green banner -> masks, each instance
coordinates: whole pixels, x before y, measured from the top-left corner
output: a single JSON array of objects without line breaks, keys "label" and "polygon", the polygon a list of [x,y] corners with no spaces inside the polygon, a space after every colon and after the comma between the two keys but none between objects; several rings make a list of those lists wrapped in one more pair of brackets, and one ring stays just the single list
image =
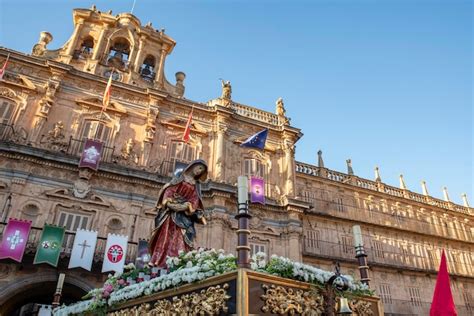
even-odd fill
[{"label": "green banner", "polygon": [[41,238],[38,245],[35,257],[33,264],[46,263],[56,267],[58,262],[62,246],[63,238],[64,238],[65,228],[46,224],[45,225],[42,232]]}]

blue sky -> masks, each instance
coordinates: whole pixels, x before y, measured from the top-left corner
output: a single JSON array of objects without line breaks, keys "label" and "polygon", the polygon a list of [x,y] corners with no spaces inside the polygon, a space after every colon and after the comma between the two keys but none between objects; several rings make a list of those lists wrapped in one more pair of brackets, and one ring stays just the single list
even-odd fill
[{"label": "blue sky", "polygon": [[[474,204],[473,173],[472,45],[473,41],[472,27],[473,9],[471,1],[448,0],[350,1],[335,0],[320,1],[152,1],[137,0],[134,13],[144,24],[150,20],[155,28],[164,28],[177,42],[174,52],[167,58],[166,75],[173,83],[175,71],[184,71],[187,76],[185,97],[202,103],[221,94],[219,77],[232,81],[233,100],[273,112],[277,97],[284,97],[286,109],[293,125],[302,129],[304,136],[297,144],[297,160],[315,164],[317,150],[322,148],[326,167],[346,172],[345,159],[352,158],[355,174],[373,180],[373,167],[379,165],[383,182],[398,186],[398,174],[403,173],[409,189],[421,193],[420,180],[426,180],[431,196],[442,197],[441,187],[447,186],[452,200],[461,203],[460,193],[467,192],[472,206]],[[50,49],[62,46],[72,32],[72,8],[89,8],[94,2],[100,10],[118,13],[130,11],[134,0],[96,1],[12,1],[0,0],[0,45],[28,53],[43,29],[54,35]]]}]

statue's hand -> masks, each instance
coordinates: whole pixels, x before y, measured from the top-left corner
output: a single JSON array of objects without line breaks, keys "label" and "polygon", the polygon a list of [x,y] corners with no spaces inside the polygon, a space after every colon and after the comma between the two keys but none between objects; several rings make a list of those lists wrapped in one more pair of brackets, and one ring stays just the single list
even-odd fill
[{"label": "statue's hand", "polygon": [[176,212],[181,212],[190,210],[189,209],[189,202],[182,203],[168,202],[167,205],[167,207]]}]

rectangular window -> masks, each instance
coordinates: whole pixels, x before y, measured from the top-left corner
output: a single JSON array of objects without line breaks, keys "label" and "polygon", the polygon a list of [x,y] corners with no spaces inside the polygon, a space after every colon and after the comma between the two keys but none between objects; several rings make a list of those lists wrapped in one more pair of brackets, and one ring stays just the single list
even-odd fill
[{"label": "rectangular window", "polygon": [[71,252],[73,244],[74,236],[73,234],[68,234],[68,233],[76,232],[77,229],[88,229],[90,221],[91,216],[87,215],[79,214],[66,211],[60,211],[58,216],[57,225],[61,226],[66,228],[66,232],[63,244],[63,248],[62,251],[67,252]]},{"label": "rectangular window", "polygon": [[379,287],[379,294],[381,299],[384,304],[392,304],[391,288],[389,284],[380,284]]},{"label": "rectangular window", "polygon": [[374,241],[376,240],[372,241],[372,245],[373,249],[374,257],[379,258],[384,258],[384,254],[383,243],[380,241]]},{"label": "rectangular window", "polygon": [[262,252],[266,254],[266,246],[264,244],[250,243],[251,253],[251,255],[253,255],[259,252]]},{"label": "rectangular window", "polygon": [[265,179],[265,168],[262,162],[261,163],[258,159],[252,158],[245,158],[244,161],[244,167],[243,174],[249,178],[252,176],[255,176],[260,178]]},{"label": "rectangular window", "polygon": [[420,289],[417,287],[408,287],[408,290],[411,303],[412,306],[419,306],[423,305],[421,303]]},{"label": "rectangular window", "polygon": [[345,209],[344,202],[343,204],[343,199],[341,197],[337,197],[339,198],[336,198],[333,202],[335,206],[335,209],[340,212],[343,212]]},{"label": "rectangular window", "polygon": [[468,311],[474,311],[474,303],[473,298],[470,292],[467,291],[469,290],[464,289],[462,293],[462,295],[464,303],[465,306]]},{"label": "rectangular window", "polygon": [[341,250],[343,254],[354,254],[355,256],[355,252],[353,244],[353,238],[348,236],[341,236]]},{"label": "rectangular window", "polygon": [[318,230],[310,230],[306,231],[306,246],[311,249],[318,248],[320,248],[320,231]]}]

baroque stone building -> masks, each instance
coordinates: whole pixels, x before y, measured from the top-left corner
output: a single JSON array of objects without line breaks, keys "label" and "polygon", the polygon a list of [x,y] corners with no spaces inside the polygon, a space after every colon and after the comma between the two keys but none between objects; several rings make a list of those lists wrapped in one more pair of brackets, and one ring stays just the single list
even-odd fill
[{"label": "baroque stone building", "polygon": [[[115,15],[92,8],[73,10],[74,32],[64,46],[55,50],[47,49],[54,36],[47,32],[42,32],[30,55],[0,47],[0,65],[10,55],[7,71],[0,85],[0,198],[1,232],[9,216],[31,220],[33,224],[26,254],[21,264],[6,260],[0,261],[0,302],[2,316],[27,311],[35,303],[51,303],[58,272],[66,272],[63,302],[78,300],[87,291],[100,285],[106,276],[100,270],[107,232],[129,235],[128,260],[135,261],[138,239],[147,239],[152,229],[158,190],[172,176],[176,163],[186,163],[199,157],[209,163],[209,179],[203,187],[208,225],[198,227],[198,246],[236,251],[236,178],[242,174],[263,177],[266,182],[266,206],[251,205],[251,247],[253,252],[262,251],[330,269],[339,260],[344,273],[358,275],[351,230],[353,224],[361,225],[370,267],[371,285],[384,302],[385,312],[391,315],[425,315],[429,309],[442,247],[446,249],[452,280],[452,287],[459,315],[474,314],[474,209],[451,202],[448,196],[443,200],[408,190],[401,179],[401,189],[382,183],[377,171],[375,182],[355,175],[348,160],[348,173],[326,169],[320,152],[317,165],[295,161],[295,144],[302,135],[298,128],[291,126],[281,99],[277,100],[276,115],[232,100],[230,81],[222,82],[222,96],[204,103],[185,99],[185,73],[177,71],[174,85],[164,75],[165,59],[174,49],[175,41],[163,31],[155,30],[150,22],[144,26],[130,13]],[[58,268],[31,264],[44,223],[63,225],[67,230]],[[100,236],[92,272],[67,268],[74,232],[78,228],[97,230]],[[86,138],[97,138],[106,144],[98,172],[78,168],[79,157]],[[242,140],[264,128],[270,129],[264,151],[239,147]],[[112,70],[114,77],[110,107],[101,115],[102,95]],[[191,108],[194,112],[190,140],[187,144],[180,141]]]}]

